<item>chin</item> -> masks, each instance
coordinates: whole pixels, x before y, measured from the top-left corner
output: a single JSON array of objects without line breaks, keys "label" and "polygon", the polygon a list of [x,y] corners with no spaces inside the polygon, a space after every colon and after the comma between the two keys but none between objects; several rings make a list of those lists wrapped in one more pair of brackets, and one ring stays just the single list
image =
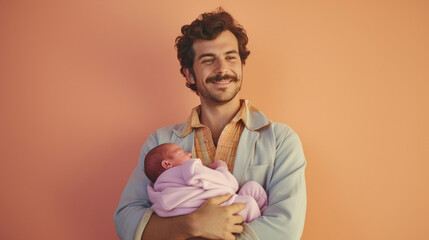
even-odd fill
[{"label": "chin", "polygon": [[238,90],[236,93],[228,96],[220,96],[216,98],[217,102],[221,103],[225,103],[233,101],[236,97],[237,99],[238,94]]}]

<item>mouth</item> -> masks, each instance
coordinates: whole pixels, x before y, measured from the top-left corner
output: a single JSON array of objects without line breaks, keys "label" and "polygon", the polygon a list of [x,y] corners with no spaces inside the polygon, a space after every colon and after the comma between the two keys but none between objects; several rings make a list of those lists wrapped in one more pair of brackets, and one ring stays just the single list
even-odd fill
[{"label": "mouth", "polygon": [[223,80],[215,81],[211,81],[211,83],[218,85],[226,85],[232,82],[234,80],[232,79],[221,79]]}]

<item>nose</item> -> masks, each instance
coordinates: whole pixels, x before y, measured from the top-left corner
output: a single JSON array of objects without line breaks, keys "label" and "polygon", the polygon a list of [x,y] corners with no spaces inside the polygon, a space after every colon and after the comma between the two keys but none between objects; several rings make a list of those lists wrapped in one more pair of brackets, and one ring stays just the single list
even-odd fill
[{"label": "nose", "polygon": [[216,71],[218,74],[222,74],[222,75],[226,73],[227,71],[227,64],[225,60],[221,59],[217,61]]},{"label": "nose", "polygon": [[187,153],[190,158],[192,158],[192,154],[191,153]]}]

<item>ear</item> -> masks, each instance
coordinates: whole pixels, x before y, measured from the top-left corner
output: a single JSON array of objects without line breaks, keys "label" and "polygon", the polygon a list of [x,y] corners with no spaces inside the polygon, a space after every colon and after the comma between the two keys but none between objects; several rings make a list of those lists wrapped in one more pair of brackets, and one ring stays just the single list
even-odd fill
[{"label": "ear", "polygon": [[188,68],[184,68],[183,70],[186,77],[187,82],[190,84],[195,84],[195,80],[193,76]]},{"label": "ear", "polygon": [[168,169],[172,167],[173,167],[171,162],[167,159],[165,159],[161,161],[161,165],[164,169]]}]

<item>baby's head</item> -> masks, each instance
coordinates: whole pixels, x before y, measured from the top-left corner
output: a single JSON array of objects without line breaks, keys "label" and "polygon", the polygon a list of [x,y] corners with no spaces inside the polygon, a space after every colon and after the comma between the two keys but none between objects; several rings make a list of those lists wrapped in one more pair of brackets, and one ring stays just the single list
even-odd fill
[{"label": "baby's head", "polygon": [[146,176],[154,183],[158,177],[166,170],[172,167],[181,165],[185,162],[192,158],[192,154],[190,153],[184,152],[184,150],[176,144],[170,143],[166,143],[158,146],[149,151],[145,158],[144,164],[145,172]]}]

